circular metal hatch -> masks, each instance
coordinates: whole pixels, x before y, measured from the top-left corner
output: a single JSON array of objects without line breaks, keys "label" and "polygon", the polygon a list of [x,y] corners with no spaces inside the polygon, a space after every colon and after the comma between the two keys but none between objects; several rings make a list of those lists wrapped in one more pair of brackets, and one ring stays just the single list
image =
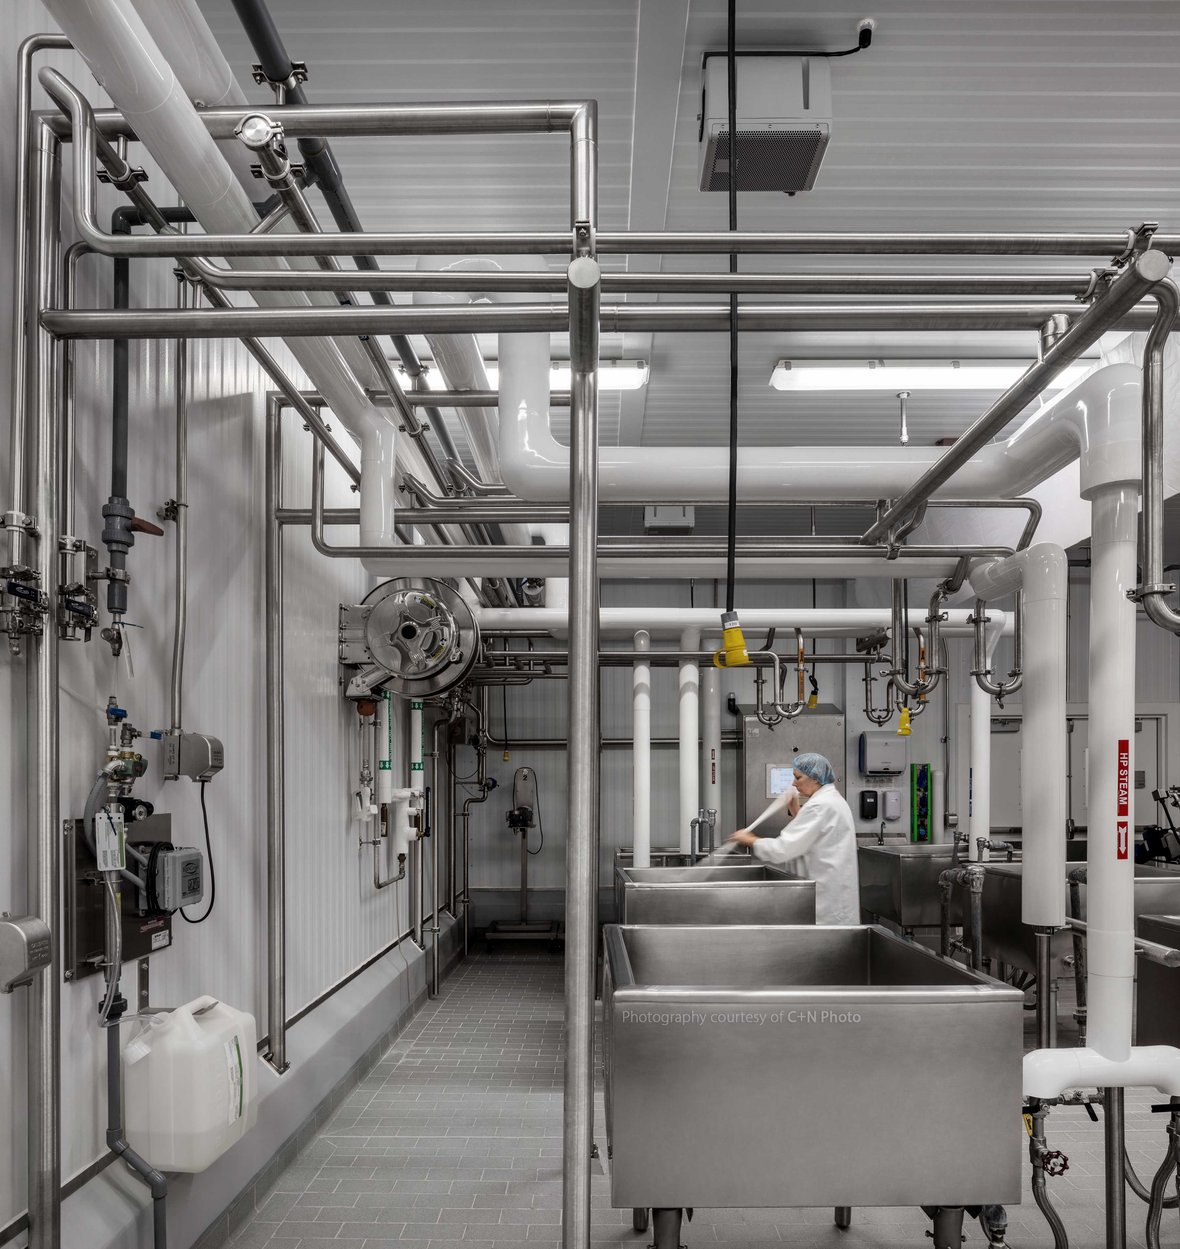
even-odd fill
[{"label": "circular metal hatch", "polygon": [[374,664],[390,675],[376,684],[399,694],[429,696],[461,683],[473,666],[479,651],[479,629],[468,604],[455,590],[441,582],[417,578],[391,580],[375,588],[361,604],[366,611],[364,641]]}]

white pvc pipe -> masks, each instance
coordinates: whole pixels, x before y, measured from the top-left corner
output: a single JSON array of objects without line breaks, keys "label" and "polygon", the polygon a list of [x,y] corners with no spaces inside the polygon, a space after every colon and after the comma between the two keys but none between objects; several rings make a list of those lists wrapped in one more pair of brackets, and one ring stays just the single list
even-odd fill
[{"label": "white pvc pipe", "polygon": [[[891,624],[890,608],[849,608],[837,607],[807,608],[784,607],[778,608],[743,608],[740,617],[746,630],[800,629],[810,636],[821,630],[828,637],[856,637]],[[600,607],[599,615],[601,635],[630,638],[641,627],[654,636],[679,639],[686,629],[698,629],[703,638],[718,638],[722,632],[718,612],[713,608],[677,608],[640,606],[632,607]],[[541,608],[480,608],[474,610],[481,631],[555,631],[567,627],[568,615],[565,609]],[[949,609],[942,631],[945,636],[970,636],[971,626],[967,623],[971,610]],[[907,618],[910,628],[925,626],[926,609],[913,609]],[[1004,636],[1011,632],[1012,622],[1010,614],[992,612],[992,616],[1004,619]]]},{"label": "white pvc pipe", "polygon": [[713,665],[707,663],[701,673],[702,723],[701,783],[701,807],[718,812],[718,823],[714,833],[721,834],[721,720],[722,692],[721,671]]},{"label": "white pvc pipe", "polygon": [[393,728],[392,695],[387,691],[383,691],[378,704],[377,799],[378,804],[387,804],[392,802],[393,787]]},{"label": "white pvc pipe", "polygon": [[1087,893],[1088,1045],[1106,1058],[1120,1062],[1130,1055],[1134,981],[1134,821],[1135,667],[1136,612],[1125,592],[1137,585],[1137,492],[1132,486],[1115,483],[1092,495],[1091,582],[1089,661],[1090,683],[1087,800],[1089,818]]},{"label": "white pvc pipe", "polygon": [[1023,829],[1022,920],[1030,926],[1058,928],[1065,926],[1066,820],[1067,816],[1066,783],[1068,748],[1066,713],[1066,680],[1068,564],[1063,550],[1050,544],[1037,544],[1024,552],[971,569],[970,582],[980,599],[995,599],[1024,588],[1024,680],[1022,698],[1022,816]]},{"label": "white pvc pipe", "polygon": [[[633,863],[635,867],[650,867],[651,825],[651,668],[648,662],[636,660],[633,669]],[[641,628],[634,634],[634,648],[638,653],[650,650],[650,634]]]},{"label": "white pvc pipe", "polygon": [[424,792],[424,702],[415,699],[411,701],[409,740],[409,787],[419,794]]},{"label": "white pvc pipe", "polygon": [[[741,448],[738,460],[738,491],[746,501],[778,502],[791,495],[830,501],[853,497],[897,497],[944,453],[937,447],[826,447],[796,446]],[[1006,442],[987,445],[935,495],[942,498],[1020,495],[1078,457],[1079,440],[1085,436],[1086,414],[1103,405],[1110,387],[1138,383],[1135,367],[1123,364],[1097,370],[1032,416]],[[503,480],[519,497],[538,502],[564,501],[569,498],[569,451],[552,436],[549,419],[548,373],[530,372],[519,357],[529,350],[517,343],[529,335],[501,335],[499,464]],[[711,446],[603,447],[599,454],[599,497],[606,501],[682,501],[686,498],[721,501],[728,497],[727,465]]]},{"label": "white pvc pipe", "polygon": [[932,771],[930,822],[931,836],[931,842],[935,844],[943,844],[946,840],[946,830],[944,818],[944,809],[946,774],[940,769]]},{"label": "white pvc pipe", "polygon": [[[699,773],[700,751],[699,706],[700,672],[699,663],[695,661],[681,661],[679,673],[679,844],[682,852],[687,853],[692,849],[692,834],[691,821],[697,817],[700,807]],[[681,649],[687,651],[699,650],[701,646],[700,629],[688,628],[681,634]]]},{"label": "white pvc pipe", "polygon": [[[969,848],[968,858],[973,861],[987,861],[990,857],[989,851],[978,849],[978,838],[990,838],[991,742],[991,721],[992,699],[972,677],[970,689],[970,764],[969,779],[970,793]],[[1006,617],[1003,612],[988,612],[989,622],[985,627],[985,652],[988,665],[992,662]]]}]

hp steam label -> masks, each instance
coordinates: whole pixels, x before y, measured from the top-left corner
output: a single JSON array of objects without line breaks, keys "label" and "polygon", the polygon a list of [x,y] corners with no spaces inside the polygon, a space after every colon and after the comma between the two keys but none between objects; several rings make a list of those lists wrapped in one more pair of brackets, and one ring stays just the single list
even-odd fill
[{"label": "hp steam label", "polygon": [[1117,859],[1122,860],[1128,859],[1130,842],[1129,823],[1130,779],[1130,760],[1129,739],[1118,739],[1117,771]]}]

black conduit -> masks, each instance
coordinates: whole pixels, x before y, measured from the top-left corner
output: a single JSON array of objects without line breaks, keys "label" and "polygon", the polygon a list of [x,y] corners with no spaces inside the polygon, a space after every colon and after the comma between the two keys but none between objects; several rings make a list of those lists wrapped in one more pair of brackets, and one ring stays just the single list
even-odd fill
[{"label": "black conduit", "polygon": [[[738,300],[736,291],[729,296],[730,325],[729,330],[729,457],[726,579],[726,611],[733,612],[735,608],[736,543],[737,531],[738,425]],[[731,232],[737,231],[737,111],[736,0],[728,0],[727,48],[728,70],[728,227]],[[737,273],[737,252],[729,253],[729,273]]]},{"label": "black conduit", "polygon": [[[301,83],[293,81],[294,66],[264,0],[233,0],[234,9],[253,47],[266,78],[272,82],[286,84],[286,101],[298,105],[305,105],[308,99]],[[309,171],[318,185],[339,231],[361,233],[363,228],[329,144],[322,137],[310,136],[298,139],[299,150]],[[408,337],[395,334],[390,338],[408,376],[416,380],[423,371],[423,366]],[[458,453],[438,407],[422,408],[447,458],[458,459]],[[359,270],[379,271],[380,267],[374,256],[358,255],[352,258]],[[372,291],[373,304],[391,305],[393,301],[386,291]]]}]

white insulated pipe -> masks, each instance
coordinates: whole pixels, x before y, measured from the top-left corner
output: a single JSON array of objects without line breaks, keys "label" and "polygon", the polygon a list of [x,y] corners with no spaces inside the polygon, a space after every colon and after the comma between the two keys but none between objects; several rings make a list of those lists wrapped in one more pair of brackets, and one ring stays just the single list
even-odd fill
[{"label": "white insulated pipe", "polygon": [[[699,712],[700,668],[699,661],[681,661],[679,668],[679,843],[682,853],[689,853],[692,848],[692,821],[697,817],[700,807],[699,769],[700,731]],[[680,643],[682,651],[698,651],[701,647],[701,630],[687,627],[681,635]]]},{"label": "white insulated pipe", "polygon": [[[1135,610],[1125,592],[1136,584],[1136,541],[1141,432],[1138,389],[1129,379],[1096,396],[1084,415],[1085,440],[1080,464],[1081,494],[1091,502],[1092,544],[1088,721],[1090,730],[1087,776],[1089,823],[1087,887],[1088,1045],[1079,1048],[1038,1050],[1024,1056],[1024,1095],[1052,1099],[1071,1087],[1155,1087],[1166,1095],[1180,1096],[1180,1050],[1170,1046],[1131,1046],[1134,961],[1134,913],[1133,800],[1135,681]],[[1063,791],[1066,764],[1041,760],[1043,774],[1060,777]],[[1026,708],[1033,696],[1026,677],[1024,700]]]},{"label": "white insulated pipe", "polygon": [[[752,447],[739,450],[738,491],[748,501],[779,502],[791,496],[821,500],[897,497],[944,454],[941,448],[901,447]],[[1077,458],[1080,431],[1087,415],[1110,387],[1130,374],[1137,383],[1139,374],[1131,365],[1114,365],[1095,371],[1028,419],[1008,440],[985,447],[935,494],[940,498],[1009,497],[1022,494]],[[499,462],[502,479],[520,498],[537,502],[564,502],[569,494],[569,452],[552,435],[549,418],[548,372],[542,377],[523,368],[519,355],[527,350],[517,342],[529,335],[501,335]],[[611,502],[641,501],[725,500],[728,496],[727,466],[712,447],[601,447],[599,453],[599,498]]]},{"label": "white insulated pipe", "polygon": [[1063,549],[1043,542],[1013,556],[974,567],[970,575],[971,586],[981,600],[997,599],[1024,588],[1024,645],[1025,667],[1022,703],[1022,778],[1023,846],[1022,921],[1032,927],[1065,927],[1066,820],[1067,810],[1065,778],[1067,770],[1066,674],[1068,565]]},{"label": "white insulated pipe", "polygon": [[931,831],[931,843],[936,844],[943,844],[946,840],[946,830],[944,816],[944,811],[946,776],[945,772],[940,769],[932,772],[930,821]]},{"label": "white insulated pipe", "polygon": [[[778,608],[742,608],[742,625],[746,630],[799,629],[809,635],[821,632],[828,637],[857,637],[871,631],[891,626],[890,608],[855,608],[833,607],[811,608],[782,607]],[[653,636],[680,639],[685,630],[698,629],[702,638],[718,638],[722,632],[719,617],[715,608],[603,607],[599,610],[600,635],[630,639],[639,628]],[[568,612],[561,608],[502,608],[478,607],[474,612],[482,632],[555,632],[568,627]],[[970,609],[950,609],[942,629],[943,636],[971,636]],[[906,618],[910,628],[925,627],[926,609],[913,609]],[[1004,618],[1004,635],[1011,633],[1012,617],[1004,613],[991,613]],[[882,562],[887,569],[894,567],[895,562]]]},{"label": "white insulated pipe", "polygon": [[[181,83],[130,0],[46,0],[48,8],[196,218],[205,230],[215,233],[247,233],[258,223],[250,198],[202,122]],[[397,444],[395,418],[372,404],[334,339],[302,337],[290,340],[290,350],[340,421],[361,445],[361,540],[364,545],[394,545],[394,469]],[[299,292],[256,292],[255,301],[263,307],[308,307],[311,302]],[[229,257],[227,262],[236,267],[285,267],[279,259]]]},{"label": "white insulated pipe", "polygon": [[[651,666],[647,661],[635,660],[633,669],[633,866],[638,867],[650,867],[651,823]],[[636,652],[650,651],[650,634],[643,628],[635,632],[633,641]]]},{"label": "white insulated pipe", "polygon": [[[986,849],[981,852],[978,846],[978,838],[990,838],[991,742],[991,697],[972,677],[970,686],[969,783],[970,788],[969,825],[969,860],[974,861],[987,861],[991,856]],[[986,661],[990,667],[1006,618],[1005,613],[989,612],[989,622],[985,627],[985,649]]]},{"label": "white insulated pipe", "polygon": [[721,672],[714,664],[705,664],[701,674],[702,730],[701,774],[701,807],[716,811],[721,820],[721,723],[722,691]]},{"label": "white insulated pipe", "polygon": [[1089,816],[1087,892],[1087,1039],[1089,1047],[1111,1061],[1123,1062],[1130,1056],[1134,984],[1134,822],[1135,668],[1136,610],[1125,594],[1137,584],[1137,541],[1138,499],[1135,487],[1118,482],[1092,494],[1091,583],[1089,659],[1089,747],[1086,794]]}]

